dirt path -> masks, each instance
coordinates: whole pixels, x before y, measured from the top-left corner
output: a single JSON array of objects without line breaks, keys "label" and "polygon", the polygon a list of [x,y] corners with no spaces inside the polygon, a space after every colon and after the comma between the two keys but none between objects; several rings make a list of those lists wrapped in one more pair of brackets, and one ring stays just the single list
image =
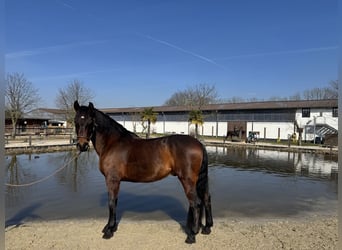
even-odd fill
[{"label": "dirt path", "polygon": [[180,225],[175,221],[136,221],[124,220],[120,222],[118,230],[113,238],[109,240],[103,240],[101,232],[105,221],[96,219],[80,220],[47,221],[29,222],[17,227],[5,228],[5,240],[6,249],[121,249],[159,249],[231,249],[260,249],[264,250],[285,249],[337,249],[338,234],[337,229],[337,217],[329,217],[316,217],[298,220],[290,219],[269,220],[263,221],[222,219],[216,221],[211,235],[198,235],[196,244],[188,245],[184,243],[185,235]]}]

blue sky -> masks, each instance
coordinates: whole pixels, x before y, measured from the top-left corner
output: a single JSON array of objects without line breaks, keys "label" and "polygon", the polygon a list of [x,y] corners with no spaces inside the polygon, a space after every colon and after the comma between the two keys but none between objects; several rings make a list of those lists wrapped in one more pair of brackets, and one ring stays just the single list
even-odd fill
[{"label": "blue sky", "polygon": [[43,101],[40,106],[54,108],[58,89],[65,87],[71,80],[78,79],[95,94],[94,103],[100,108],[116,107],[157,106],[162,105],[173,93],[198,84],[206,84],[215,86],[220,98],[227,99],[234,97],[267,99],[274,96],[287,97],[311,88],[328,86],[330,80],[337,80],[338,54],[338,15],[337,0],[310,0],[208,1],[172,0],[122,1],[102,0],[96,1],[74,0],[6,0],[6,44],[5,67],[6,72],[21,72],[38,89]]}]

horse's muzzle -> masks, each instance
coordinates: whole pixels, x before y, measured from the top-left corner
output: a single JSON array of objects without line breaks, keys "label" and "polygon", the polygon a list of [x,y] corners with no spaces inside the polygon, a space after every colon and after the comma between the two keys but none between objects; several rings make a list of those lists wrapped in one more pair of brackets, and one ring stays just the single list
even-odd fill
[{"label": "horse's muzzle", "polygon": [[79,143],[77,143],[77,147],[81,153],[82,152],[88,151],[89,147],[89,143],[87,142],[85,142],[81,144]]}]

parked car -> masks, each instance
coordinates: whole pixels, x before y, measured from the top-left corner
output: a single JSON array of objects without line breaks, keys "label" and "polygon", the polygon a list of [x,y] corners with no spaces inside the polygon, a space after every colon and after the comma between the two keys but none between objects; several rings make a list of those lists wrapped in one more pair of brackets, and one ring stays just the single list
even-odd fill
[{"label": "parked car", "polygon": [[246,143],[258,142],[257,141],[258,137],[258,133],[256,132],[249,132],[249,134],[247,138],[246,139]]}]

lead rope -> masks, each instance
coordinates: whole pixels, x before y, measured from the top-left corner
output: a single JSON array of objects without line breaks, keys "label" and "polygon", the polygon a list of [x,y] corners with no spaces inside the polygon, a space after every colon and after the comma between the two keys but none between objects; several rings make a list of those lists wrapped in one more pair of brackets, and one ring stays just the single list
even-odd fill
[{"label": "lead rope", "polygon": [[24,187],[33,185],[44,181],[55,175],[55,174],[59,172],[68,166],[70,162],[71,162],[79,156],[81,152],[78,152],[76,155],[65,164],[63,166],[56,170],[51,174],[39,180],[34,181],[29,183],[21,184],[15,184],[5,183],[6,186],[13,187]]}]

